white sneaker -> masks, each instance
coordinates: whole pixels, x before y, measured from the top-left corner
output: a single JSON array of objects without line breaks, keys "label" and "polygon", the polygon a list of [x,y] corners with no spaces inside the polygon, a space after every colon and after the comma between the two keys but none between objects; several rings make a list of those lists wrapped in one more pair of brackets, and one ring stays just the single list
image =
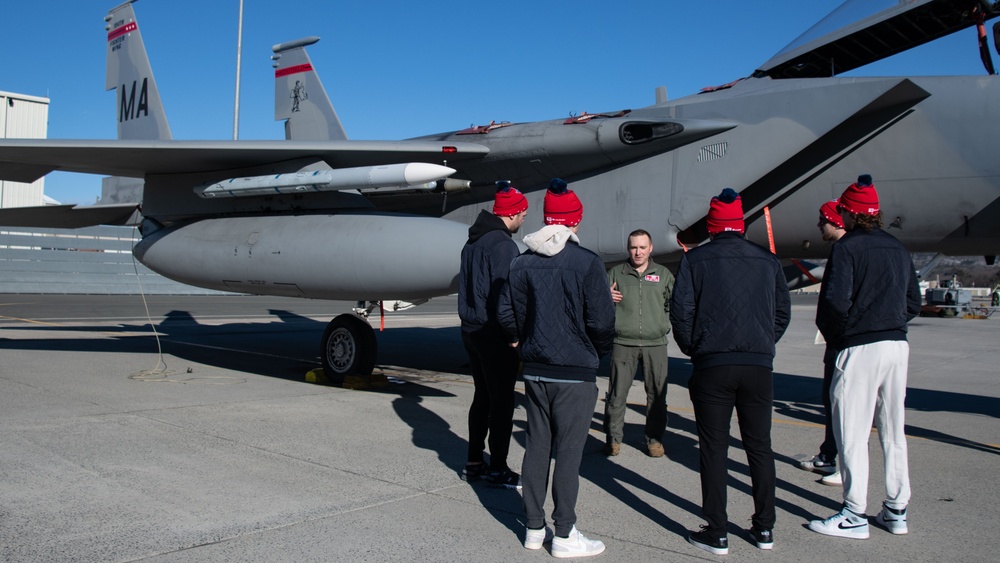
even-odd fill
[{"label": "white sneaker", "polygon": [[821,454],[819,454],[807,460],[801,461],[798,463],[800,468],[807,471],[812,471],[823,474],[830,474],[836,472],[836,458],[828,459]]},{"label": "white sneaker", "polygon": [[841,473],[840,471],[836,471],[836,472],[825,476],[820,479],[820,483],[824,485],[833,486],[841,486],[843,483]]},{"label": "white sneaker", "polygon": [[605,549],[605,545],[600,540],[591,540],[587,538],[581,533],[574,526],[566,539],[557,536],[552,539],[551,554],[557,558],[572,558],[592,556],[602,553]]},{"label": "white sneaker", "polygon": [[811,521],[808,525],[809,529],[822,534],[826,535],[856,539],[869,539],[869,525],[866,516],[856,514],[850,510],[845,506],[842,511],[824,520],[817,520]]},{"label": "white sneaker", "polygon": [[906,509],[898,510],[892,509],[884,505],[882,509],[876,517],[876,523],[893,534],[902,535],[908,533],[907,522]]},{"label": "white sneaker", "polygon": [[526,533],[524,542],[524,546],[526,549],[535,550],[540,549],[544,543],[548,543],[552,540],[553,534],[551,530],[544,526],[542,529],[534,529],[526,528]]}]

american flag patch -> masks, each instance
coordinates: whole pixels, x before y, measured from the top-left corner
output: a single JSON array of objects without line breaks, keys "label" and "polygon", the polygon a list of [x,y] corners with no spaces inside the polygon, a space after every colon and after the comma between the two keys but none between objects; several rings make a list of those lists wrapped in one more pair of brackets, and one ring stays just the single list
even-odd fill
[{"label": "american flag patch", "polygon": [[645,281],[655,282],[659,282],[661,278],[657,275],[653,274],[650,274],[645,276]]}]

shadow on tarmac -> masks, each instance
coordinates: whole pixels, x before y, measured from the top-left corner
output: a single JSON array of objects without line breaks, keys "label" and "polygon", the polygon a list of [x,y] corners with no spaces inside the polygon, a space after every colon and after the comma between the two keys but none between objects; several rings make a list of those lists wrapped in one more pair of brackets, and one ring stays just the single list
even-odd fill
[{"label": "shadow on tarmac", "polygon": [[[233,322],[217,325],[200,323],[186,310],[173,310],[155,327],[160,339],[155,338],[148,323],[73,327],[43,325],[17,326],[18,331],[55,332],[59,331],[96,332],[115,337],[109,339],[49,338],[11,340],[0,338],[0,348],[47,351],[64,351],[156,353],[158,349],[181,360],[219,368],[302,382],[306,372],[319,366],[319,344],[326,323],[280,309],[269,309],[274,321]],[[380,354],[379,366],[396,366],[408,369],[469,375],[468,366],[458,327],[439,328],[389,328],[376,332]],[[775,372],[774,377],[774,413],[787,418],[823,425],[820,378]],[[968,394],[908,388],[906,408],[924,411],[965,413],[1000,418],[1000,399]],[[616,475],[615,479],[598,482],[603,487],[615,489],[623,496],[631,495],[620,484],[627,483],[677,502],[679,507],[698,514],[700,507],[683,506],[684,501],[638,475]],[[1000,448],[928,429],[907,425],[908,435],[1000,455]],[[675,434],[667,439],[684,441],[668,446],[668,457],[693,471],[698,471],[697,443]],[[669,383],[686,388],[691,375],[691,363],[685,358],[670,358],[669,363]],[[821,496],[779,481],[779,485],[795,495],[812,495],[819,504],[830,504]],[[444,462],[460,471],[467,443],[452,432],[462,443],[457,462],[439,452]],[[674,415],[670,426],[696,435],[692,422]],[[390,393],[419,398],[420,392],[401,385],[389,387]],[[601,441],[593,438],[598,464],[611,463],[600,454]],[[600,377],[606,378],[610,370],[607,358],[601,364]],[[797,460],[778,455],[775,461],[795,465]],[[628,433],[641,438],[643,430],[626,426]],[[595,470],[583,476],[595,479],[608,472]],[[662,521],[665,528],[682,532],[674,522]],[[746,464],[736,464],[735,470],[748,475]],[[638,510],[656,520],[647,507]],[[601,421],[597,419],[593,429],[601,432]],[[645,411],[643,406],[629,405],[632,409]],[[797,513],[796,507],[786,506],[788,512]],[[734,439],[731,446],[740,447],[740,441]],[[740,483],[730,482],[734,487],[741,488]]]},{"label": "shadow on tarmac", "polygon": [[[441,463],[455,471],[459,477],[467,459],[468,441],[451,429],[450,425],[441,417],[422,405],[423,398],[420,394],[411,392],[415,389],[411,386],[405,386],[401,389],[400,396],[393,400],[392,406],[397,415],[412,428],[412,442],[416,447],[436,452]],[[523,512],[520,494],[512,490],[494,487],[484,481],[469,483],[477,495],[483,507],[501,524],[508,528],[516,537],[520,538],[526,524],[521,517]]]},{"label": "shadow on tarmac", "polygon": [[[0,338],[3,348],[46,351],[86,351],[102,353],[157,353],[158,349],[181,360],[219,368],[290,380],[303,380],[307,371],[322,366],[319,357],[321,340],[326,324],[288,311],[271,309],[269,313],[278,319],[270,322],[259,321],[219,324],[201,324],[188,311],[174,310],[166,314],[163,321],[154,325],[158,338],[148,323],[93,326],[75,325],[71,327],[50,325],[17,326],[17,330],[42,334],[67,331],[99,333],[112,338],[100,339],[83,339],[75,337],[7,340]],[[417,370],[463,373],[462,364],[467,361],[457,326],[444,328],[389,328],[381,332],[376,328],[380,357],[379,366],[391,365]]]},{"label": "shadow on tarmac", "polygon": [[[586,458],[580,474],[612,494],[644,516],[682,537],[687,537],[688,530],[648,505],[623,486],[627,484],[661,498],[699,518],[702,514],[700,505],[690,502],[640,475],[619,466],[602,453],[603,442],[591,435],[593,461]],[[674,414],[668,418],[667,435],[663,438],[667,458],[695,474],[700,474],[700,462],[696,427],[693,418]],[[776,507],[806,520],[812,520],[816,515],[802,508],[800,504],[785,499],[805,499],[835,511],[841,507],[840,503],[814,491],[779,478],[776,482]],[[750,472],[741,440],[731,436],[729,447],[729,475],[727,486],[733,491],[753,497],[749,480]],[[671,384],[681,386],[686,391],[693,368],[688,360],[670,358],[669,379]],[[640,423],[625,423],[623,447],[634,447],[644,453],[644,426]],[[734,525],[731,518],[728,532],[751,541],[747,531]],[[775,462],[798,466],[798,460],[775,452]],[[778,376],[801,380],[810,385],[818,385],[819,381],[814,379],[776,374],[775,389],[777,394]],[[601,432],[603,427],[602,413],[597,413],[591,427],[593,431]],[[645,406],[629,403],[628,408],[645,417]],[[732,424],[733,431],[739,429],[735,419]],[[742,475],[746,480],[737,480],[736,475]],[[597,409],[603,411],[600,400]],[[668,395],[668,406],[672,398]]]}]

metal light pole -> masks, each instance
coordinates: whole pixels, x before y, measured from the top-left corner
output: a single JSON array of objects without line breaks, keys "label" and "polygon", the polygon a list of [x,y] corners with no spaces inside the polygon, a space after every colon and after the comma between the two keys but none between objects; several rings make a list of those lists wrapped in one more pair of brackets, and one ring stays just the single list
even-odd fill
[{"label": "metal light pole", "polygon": [[234,104],[234,120],[233,139],[238,141],[239,127],[240,82],[241,74],[242,29],[243,27],[243,0],[239,0],[239,7],[238,30],[237,47],[236,70],[235,99]]}]

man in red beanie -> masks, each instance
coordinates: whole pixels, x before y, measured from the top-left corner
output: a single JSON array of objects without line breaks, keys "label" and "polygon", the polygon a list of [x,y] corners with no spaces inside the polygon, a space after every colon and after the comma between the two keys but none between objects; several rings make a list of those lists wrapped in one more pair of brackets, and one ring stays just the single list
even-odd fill
[{"label": "man in red beanie", "polygon": [[719,555],[728,554],[727,517],[727,467],[731,417],[735,407],[750,471],[754,509],[750,534],[758,549],[772,549],[775,518],[775,467],[770,435],[773,397],[772,373],[776,342],[781,338],[790,321],[790,299],[784,274],[778,259],[764,248],[745,239],[741,197],[733,190],[728,188],[711,200],[707,221],[711,241],[684,254],[680,263],[670,304],[670,319],[675,339],[681,351],[691,357],[693,371],[689,384],[699,442],[703,515],[708,522],[701,531],[689,533],[688,541],[700,549]]},{"label": "man in red beanie", "polygon": [[844,508],[825,520],[812,520],[807,527],[821,534],[858,539],[869,538],[869,527],[866,515],[869,465],[868,446],[873,416],[884,454],[886,498],[875,522],[893,534],[907,534],[906,508],[911,494],[908,472],[908,459],[904,425],[904,404],[908,365],[907,323],[920,313],[921,300],[916,273],[910,254],[899,241],[883,230],[878,194],[867,173],[846,189],[838,203],[847,233],[833,245],[817,307],[816,324],[828,343],[838,349],[830,388],[833,429],[838,448],[844,493]]},{"label": "man in red beanie", "polygon": [[[579,488],[579,472],[598,393],[596,378],[600,357],[610,352],[615,335],[615,313],[602,260],[596,254],[579,246],[577,234],[583,214],[583,205],[564,180],[552,179],[544,201],[544,216],[546,227],[523,238],[529,249],[511,263],[509,281],[500,298],[499,317],[509,342],[519,350],[524,364],[527,428],[525,453],[522,465],[523,499],[526,516],[525,548],[540,549],[547,538],[544,507],[549,482],[552,486],[554,535],[550,552],[557,557],[581,557],[597,555],[606,549],[601,541],[589,539],[577,530],[575,509]],[[551,480],[548,472],[552,456],[556,459]]]},{"label": "man in red beanie", "polygon": [[[524,195],[507,182],[497,182],[493,213],[483,210],[469,230],[469,238],[462,251],[459,281],[458,310],[461,321],[462,340],[468,354],[475,387],[474,397],[469,413],[469,443],[467,463],[463,471],[463,479],[470,481],[485,478],[495,485],[515,489],[520,488],[520,476],[508,467],[507,460],[512,432],[516,382],[519,362],[516,352],[508,346],[497,318],[497,305],[500,292],[507,278],[511,261],[520,253],[511,237],[523,224],[529,204]],[[485,464],[483,453],[489,436],[490,462]]]},{"label": "man in red beanie", "polygon": [[[833,432],[832,416],[830,402],[830,386],[832,379],[835,358],[839,350],[827,342],[824,357],[824,377],[822,385],[822,398],[825,415],[825,438],[820,447],[820,453],[808,460],[800,462],[800,468],[808,471],[812,471],[825,475],[819,480],[823,485],[838,486],[843,483],[836,462],[838,451]],[[833,200],[823,204],[820,209],[818,226],[823,240],[829,242],[836,242],[846,233],[843,221],[838,210],[839,201]],[[821,287],[825,284],[827,279],[825,273]]]},{"label": "man in red beanie", "polygon": [[823,240],[829,242],[836,242],[846,233],[844,223],[839,211],[839,200],[832,200],[823,204],[819,211],[819,221],[818,226]]}]

